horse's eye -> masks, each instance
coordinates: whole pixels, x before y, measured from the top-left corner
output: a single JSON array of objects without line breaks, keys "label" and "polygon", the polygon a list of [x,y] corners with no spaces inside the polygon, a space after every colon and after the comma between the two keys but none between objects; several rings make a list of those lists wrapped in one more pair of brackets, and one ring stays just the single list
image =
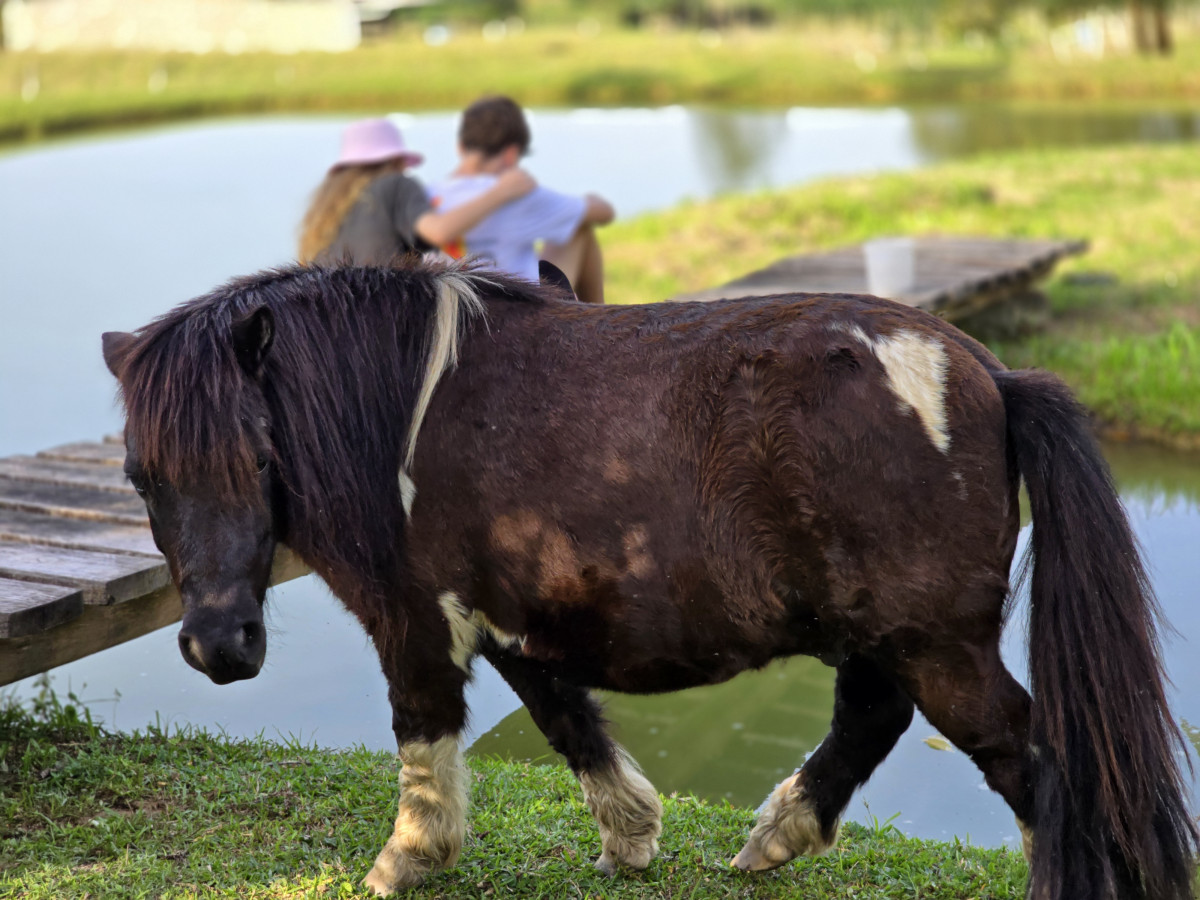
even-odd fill
[{"label": "horse's eye", "polygon": [[145,497],[147,492],[146,483],[143,477],[132,475],[127,475],[127,477],[135,491],[140,496]]},{"label": "horse's eye", "polygon": [[267,468],[269,461],[266,456],[261,454],[256,457],[256,464],[257,470],[260,474]]}]

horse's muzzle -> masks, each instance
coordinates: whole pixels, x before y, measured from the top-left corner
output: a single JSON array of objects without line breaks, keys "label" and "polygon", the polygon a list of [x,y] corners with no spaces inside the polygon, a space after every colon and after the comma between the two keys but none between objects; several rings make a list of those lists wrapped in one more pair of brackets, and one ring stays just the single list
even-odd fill
[{"label": "horse's muzzle", "polygon": [[255,677],[261,669],[266,652],[266,633],[262,622],[250,620],[233,629],[221,628],[189,628],[186,622],[178,637],[181,653],[188,664],[207,675],[213,682],[220,685]]}]

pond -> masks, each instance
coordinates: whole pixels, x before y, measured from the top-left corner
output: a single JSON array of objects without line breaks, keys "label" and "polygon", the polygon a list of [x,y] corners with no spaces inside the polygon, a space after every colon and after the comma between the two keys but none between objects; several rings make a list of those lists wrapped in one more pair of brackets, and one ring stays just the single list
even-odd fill
[{"label": "pond", "polygon": [[[0,156],[0,310],[0,455],[24,453],[118,429],[112,382],[99,357],[99,332],[133,327],[230,276],[288,261],[307,194],[334,155],[344,118],[274,118],[191,124],[13,150]],[[1010,109],[794,109],[767,113],[673,109],[538,111],[532,117],[535,149],[528,166],[545,183],[568,190],[596,190],[629,215],[716,193],[795,184],[826,175],[906,168],[983,150],[1032,145],[1200,139],[1200,116],[1193,112],[1044,113]],[[260,678],[218,689],[182,663],[171,627],[53,672],[57,692],[77,691],[110,726],[130,730],[156,721],[337,746],[393,747],[385,686],[366,638],[318,582],[308,578],[276,588],[270,599],[271,650]],[[609,698],[615,728],[662,791],[683,790],[752,806],[813,748],[827,729],[832,699],[832,669],[798,658],[717,687],[658,698]],[[1200,534],[1200,466],[1170,454],[1116,447],[1110,453],[1166,608],[1180,634],[1167,642],[1177,714],[1200,724],[1200,701],[1186,690],[1200,674],[1186,639],[1200,633],[1189,591],[1191,550]],[[891,817],[906,832],[935,838],[956,834],[987,845],[1016,840],[1012,818],[963,755],[933,750],[923,741],[934,729],[918,720],[849,812],[856,820]],[[477,751],[543,759],[548,749],[497,675],[481,664],[472,690],[472,732]],[[409,143],[427,153],[424,176],[435,178],[452,167],[453,114],[401,117]],[[1021,629],[1010,630],[1006,652],[1015,671],[1023,671]],[[24,696],[37,689],[29,680],[15,687]]]}]

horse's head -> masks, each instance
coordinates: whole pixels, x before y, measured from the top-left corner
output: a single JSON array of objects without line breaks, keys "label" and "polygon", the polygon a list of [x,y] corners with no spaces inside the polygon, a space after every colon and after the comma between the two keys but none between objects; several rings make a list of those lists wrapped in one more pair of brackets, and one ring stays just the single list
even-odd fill
[{"label": "horse's head", "polygon": [[262,385],[263,368],[273,337],[273,318],[264,306],[234,322],[222,335],[226,347],[199,345],[194,341],[171,343],[148,329],[136,335],[114,332],[102,335],[105,362],[121,384],[127,412],[125,472],[146,505],[155,541],[166,558],[184,610],[178,641],[184,660],[219,684],[255,677],[263,664],[267,644],[262,609],[277,538],[275,457]]}]

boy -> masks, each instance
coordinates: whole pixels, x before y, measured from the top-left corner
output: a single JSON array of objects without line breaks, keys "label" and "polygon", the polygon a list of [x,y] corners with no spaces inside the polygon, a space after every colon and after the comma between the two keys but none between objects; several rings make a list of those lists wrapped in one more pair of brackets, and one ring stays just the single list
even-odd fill
[{"label": "boy", "polygon": [[[534,282],[538,281],[538,258],[534,242],[543,241],[541,258],[557,265],[567,276],[582,302],[603,303],[603,269],[601,252],[593,227],[610,223],[615,216],[612,205],[596,195],[568,195],[540,187],[496,210],[465,235],[465,247],[448,248],[453,256],[463,251],[489,259],[501,271]],[[431,193],[438,212],[446,212],[468,202],[493,186],[500,175],[517,167],[530,145],[530,132],[522,109],[508,97],[483,97],[465,110],[459,129],[459,166],[448,180],[433,186]]]}]

